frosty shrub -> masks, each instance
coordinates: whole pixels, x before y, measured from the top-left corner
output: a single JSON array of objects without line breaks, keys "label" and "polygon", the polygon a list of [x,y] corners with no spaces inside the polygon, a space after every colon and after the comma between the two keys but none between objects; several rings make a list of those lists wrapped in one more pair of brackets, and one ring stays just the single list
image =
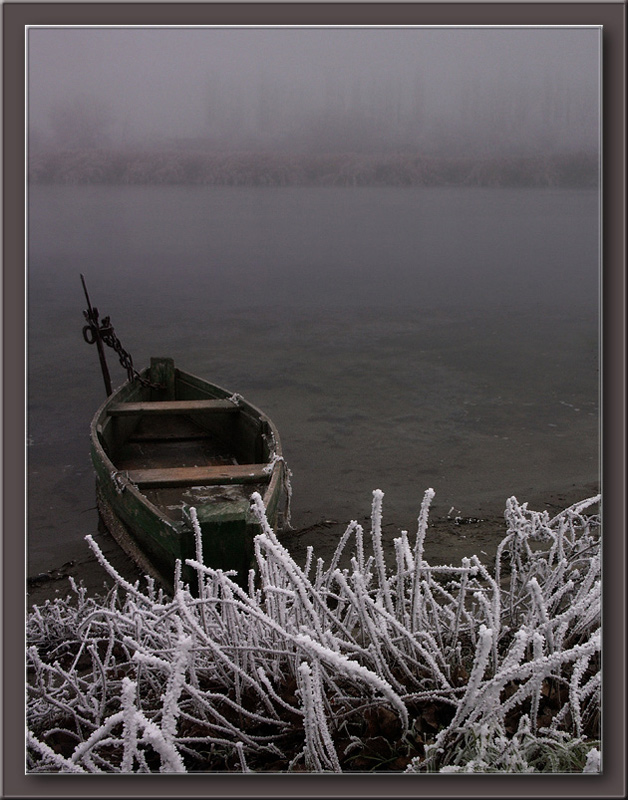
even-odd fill
[{"label": "frosty shrub", "polygon": [[[107,598],[93,598],[73,583],[74,595],[34,608],[28,617],[27,770],[32,773],[267,772],[341,772],[384,770],[413,772],[588,772],[600,770],[600,541],[599,496],[580,502],[552,518],[509,499],[505,513],[506,534],[490,569],[474,555],[455,565],[430,566],[423,555],[432,490],[426,491],[414,537],[403,530],[394,542],[396,567],[386,567],[382,543],[382,491],[374,491],[370,531],[351,521],[327,566],[310,549],[303,568],[295,562],[268,525],[260,496],[252,495],[252,507],[263,527],[255,542],[257,568],[249,574],[248,591],[242,590],[230,574],[204,566],[196,516],[197,560],[187,562],[199,573],[197,597],[175,576],[176,592],[168,597],[149,580],[143,589],[116,574],[90,536],[87,542],[117,583]],[[337,567],[344,552],[351,556],[349,569]]]}]

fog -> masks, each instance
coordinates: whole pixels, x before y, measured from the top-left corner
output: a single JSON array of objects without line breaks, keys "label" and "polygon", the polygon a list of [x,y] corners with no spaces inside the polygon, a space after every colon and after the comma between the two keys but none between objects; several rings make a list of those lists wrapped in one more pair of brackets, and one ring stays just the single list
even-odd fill
[{"label": "fog", "polygon": [[194,147],[233,151],[306,152],[419,152],[423,154],[473,156],[540,153],[597,152],[599,136],[600,66],[600,28],[202,28],[34,28],[28,30],[28,93],[29,139],[32,149]]}]

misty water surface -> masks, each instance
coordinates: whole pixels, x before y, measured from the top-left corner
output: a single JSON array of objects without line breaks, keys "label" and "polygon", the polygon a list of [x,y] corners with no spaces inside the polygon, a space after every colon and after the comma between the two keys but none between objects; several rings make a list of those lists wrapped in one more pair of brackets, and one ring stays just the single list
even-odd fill
[{"label": "misty water surface", "polygon": [[[425,488],[435,488],[434,514],[445,515],[452,506],[469,516],[500,512],[510,494],[522,501],[561,491],[580,500],[594,491],[599,479],[598,317],[599,247],[597,191],[475,189],[270,189],[191,187],[31,187],[29,215],[29,573],[46,570],[84,551],[83,537],[96,527],[93,477],[88,451],[88,425],[104,394],[96,352],[82,340],[84,299],[78,273],[84,273],[95,305],[111,318],[119,338],[141,368],[152,355],[172,355],[185,369],[242,394],[269,414],[278,426],[293,479],[293,522],[298,528],[322,519],[347,520],[369,515],[372,489],[383,489],[385,520],[412,530]],[[114,385],[125,375],[108,352]]]}]

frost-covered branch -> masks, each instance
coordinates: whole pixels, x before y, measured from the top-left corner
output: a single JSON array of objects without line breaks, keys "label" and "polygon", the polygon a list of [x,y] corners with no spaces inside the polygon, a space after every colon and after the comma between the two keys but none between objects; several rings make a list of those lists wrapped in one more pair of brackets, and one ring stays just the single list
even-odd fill
[{"label": "frost-covered branch", "polygon": [[[33,608],[28,618],[28,716],[27,763],[29,772],[347,771],[388,768],[413,772],[578,771],[599,769],[600,645],[600,517],[592,512],[601,498],[590,498],[552,517],[509,499],[505,508],[505,533],[492,568],[473,555],[456,564],[431,565],[426,558],[425,538],[433,490],[425,492],[414,542],[405,530],[394,542],[393,567],[387,566],[381,537],[383,493],[374,491],[370,534],[354,521],[347,527],[328,566],[311,554],[301,568],[268,525],[260,495],[252,495],[252,508],[263,528],[255,540],[256,568],[246,592],[230,574],[206,566],[198,535],[195,560],[188,561],[198,575],[197,596],[175,576],[175,596],[167,596],[148,579],[145,589],[125,582],[108,563],[90,536],[87,542],[117,583],[107,598],[88,597],[84,589],[73,584],[73,595]],[[350,550],[349,568],[340,569],[341,555]]]}]

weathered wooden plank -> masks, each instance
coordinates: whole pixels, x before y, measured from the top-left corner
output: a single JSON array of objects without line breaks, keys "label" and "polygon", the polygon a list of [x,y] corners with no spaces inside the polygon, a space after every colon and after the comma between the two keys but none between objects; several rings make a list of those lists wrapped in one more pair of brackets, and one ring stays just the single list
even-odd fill
[{"label": "weathered wooden plank", "polygon": [[239,411],[238,406],[230,400],[210,399],[212,400],[192,400],[112,403],[107,410],[108,414],[112,416],[123,416],[137,414],[153,415],[166,414],[188,414],[194,412],[207,412],[218,411],[235,412]]},{"label": "weathered wooden plank", "polygon": [[128,477],[140,488],[145,487],[236,484],[264,482],[270,480],[270,474],[264,471],[264,465],[258,464],[239,464],[237,465],[222,465],[195,467],[183,467],[127,470]]},{"label": "weathered wooden plank", "polygon": [[216,438],[212,435],[201,431],[197,433],[162,433],[156,430],[155,432],[139,433],[130,435],[127,440],[130,443],[137,443],[144,442],[151,443],[174,442],[210,441]]}]

